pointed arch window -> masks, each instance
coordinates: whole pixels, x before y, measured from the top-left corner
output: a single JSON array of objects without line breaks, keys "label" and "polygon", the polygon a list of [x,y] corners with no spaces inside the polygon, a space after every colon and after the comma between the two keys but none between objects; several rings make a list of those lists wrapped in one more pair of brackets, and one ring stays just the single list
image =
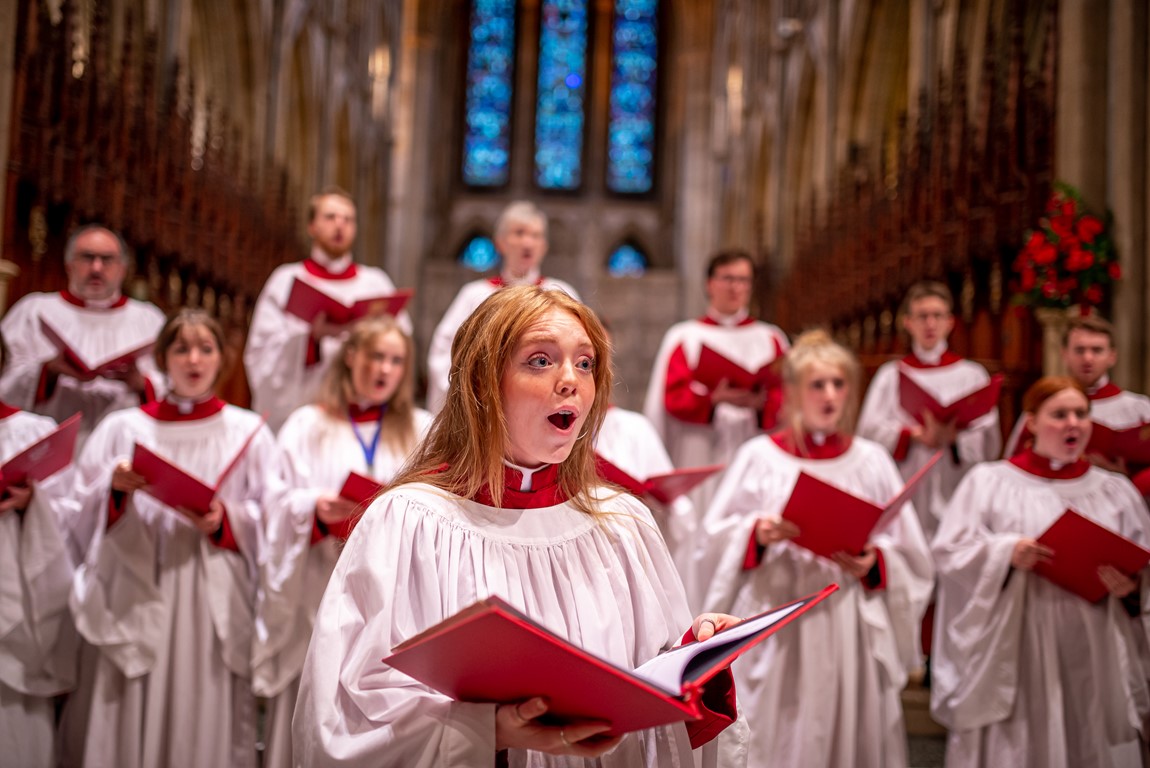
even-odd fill
[{"label": "pointed arch window", "polygon": [[495,268],[499,262],[499,257],[491,238],[481,235],[475,235],[465,243],[458,256],[459,263],[465,267],[477,272],[485,272]]},{"label": "pointed arch window", "polygon": [[511,140],[511,113],[514,90],[516,0],[473,0],[470,19],[467,72],[465,94],[465,124],[463,142],[463,180],[467,185],[479,187],[495,187],[505,185],[509,179]]},{"label": "pointed arch window", "polygon": [[646,254],[635,244],[631,242],[626,242],[617,247],[609,256],[607,266],[609,274],[613,277],[639,277],[645,274],[650,262]]}]

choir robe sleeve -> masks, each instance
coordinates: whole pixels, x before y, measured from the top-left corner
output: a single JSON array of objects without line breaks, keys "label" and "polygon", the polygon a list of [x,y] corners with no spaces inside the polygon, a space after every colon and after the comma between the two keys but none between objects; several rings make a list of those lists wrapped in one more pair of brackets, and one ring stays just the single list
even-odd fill
[{"label": "choir robe sleeve", "polygon": [[[274,270],[258,297],[248,334],[243,357],[246,374],[253,390],[253,400],[260,411],[279,411],[292,408],[299,403],[281,403],[276,393],[288,390],[294,397],[295,383],[303,379],[305,370],[309,365],[309,349],[313,343],[310,326],[299,318],[288,314],[284,311],[295,274],[293,265],[284,265]],[[278,423],[272,423],[274,429]]]},{"label": "choir robe sleeve", "polygon": [[995,460],[999,457],[1002,447],[1001,433],[998,408],[997,407],[975,420],[965,429],[959,431],[956,437],[957,452],[962,464],[969,467],[979,463]]},{"label": "choir robe sleeve", "polygon": [[72,471],[68,468],[44,480],[31,482],[32,498],[24,513],[9,512],[0,517],[0,682],[26,695],[51,696],[71,688],[76,680],[77,638],[68,609],[68,596],[72,582],[75,561],[68,545],[68,526],[75,514],[75,503],[71,497]]},{"label": "choir robe sleeve", "polygon": [[35,311],[31,297],[26,297],[14,304],[0,322],[0,328],[9,349],[3,372],[0,376],[0,399],[22,409],[29,410],[35,405],[44,363],[53,357],[52,352],[35,342],[42,336],[38,324],[40,315]]},{"label": "choir robe sleeve", "polygon": [[486,281],[477,281],[463,286],[449,306],[434,330],[427,354],[428,386],[427,399],[427,409],[434,414],[442,408],[448,386],[451,361],[451,349],[454,338],[459,328],[481,302],[494,291],[495,287]]},{"label": "choir robe sleeve", "polygon": [[899,403],[898,381],[899,373],[897,362],[889,362],[882,365],[876,372],[868,387],[858,420],[857,434],[880,444],[898,460],[904,458],[908,447],[909,429],[905,414]]},{"label": "choir robe sleeve", "polygon": [[958,731],[978,728],[1009,717],[1017,690],[1017,674],[1025,598],[1026,576],[1012,572],[1011,559],[1015,544],[1023,537],[1015,532],[994,532],[988,520],[994,503],[994,484],[983,465],[972,470],[962,481],[948,505],[932,547],[937,564],[939,585],[935,616],[936,626],[943,630],[934,633],[932,663],[932,716],[947,727]]}]

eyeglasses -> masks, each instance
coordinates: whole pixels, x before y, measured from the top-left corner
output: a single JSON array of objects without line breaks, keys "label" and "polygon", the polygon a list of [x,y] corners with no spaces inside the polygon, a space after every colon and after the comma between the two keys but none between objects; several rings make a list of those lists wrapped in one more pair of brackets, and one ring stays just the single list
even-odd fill
[{"label": "eyeglasses", "polygon": [[102,266],[110,266],[121,261],[120,254],[97,253],[84,251],[75,254],[74,259],[88,265],[93,265],[97,262],[100,262]]},{"label": "eyeglasses", "polygon": [[952,315],[948,312],[941,312],[925,313],[917,312],[915,313],[911,313],[907,316],[913,321],[918,322],[925,322],[931,320],[941,322],[946,320]]}]

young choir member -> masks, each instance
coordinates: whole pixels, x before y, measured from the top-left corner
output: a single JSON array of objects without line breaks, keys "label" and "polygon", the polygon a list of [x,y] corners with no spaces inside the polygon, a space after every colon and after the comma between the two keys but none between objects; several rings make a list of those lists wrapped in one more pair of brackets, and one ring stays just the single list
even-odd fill
[{"label": "young choir member", "polygon": [[[754,263],[747,252],[730,251],[717,254],[708,264],[706,290],[709,304],[705,316],[673,325],[664,336],[656,357],[645,398],[644,412],[659,431],[675,466],[683,467],[728,462],[740,445],[764,429],[774,429],[782,391],[776,386],[748,390],[739,388],[724,379],[711,388],[698,379],[698,362],[703,346],[753,373],[779,359],[788,347],[786,336],[777,327],[751,318],[748,310],[753,289]],[[691,497],[697,509],[705,509],[716,484],[712,479],[697,488]]]},{"label": "young choir member", "polygon": [[[76,555],[68,535],[79,509],[70,496],[73,470],[69,467],[43,480],[6,486],[0,499],[0,757],[2,763],[30,768],[52,768],[55,764],[55,696],[69,690],[75,683],[78,644],[67,603]],[[0,401],[0,463],[6,462],[57,428],[52,418],[28,413]],[[0,369],[6,356],[4,341],[0,337]]]},{"label": "young choir member", "polygon": [[946,766],[1019,766],[1077,768],[1081,766],[1142,766],[1144,721],[1150,710],[1142,610],[1146,597],[1144,573],[1132,578],[1105,564],[1097,571],[1110,596],[1096,605],[1031,572],[1037,563],[1057,554],[1036,540],[1068,508],[1144,546],[1150,546],[1150,522],[1143,499],[1126,477],[1090,465],[1081,455],[1091,433],[1090,402],[1076,379],[1046,376],[1030,388],[1022,400],[1027,429],[1034,437],[1032,445],[1009,460],[979,465],[966,476],[953,496],[933,544],[939,579],[932,693],[932,716],[950,729]]},{"label": "young choir member", "polygon": [[737,614],[758,612],[838,582],[843,589],[824,605],[744,656],[733,667],[742,707],[751,726],[750,766],[849,766],[887,768],[908,763],[900,695],[916,657],[917,628],[932,589],[933,569],[929,552],[912,505],[905,505],[887,529],[876,532],[862,552],[838,552],[829,560],[789,541],[801,532],[793,522],[780,518],[801,471],[880,505],[899,492],[903,482],[885,448],[852,434],[859,384],[859,365],[852,355],[821,330],[803,334],[785,357],[782,368],[788,418],[784,430],[748,441],[737,452],[704,519],[698,576],[707,578],[706,563],[714,563],[705,604]]},{"label": "young choir member", "polygon": [[939,423],[930,413],[910,414],[901,406],[899,396],[900,376],[906,375],[942,404],[952,402],[987,385],[991,379],[985,368],[952,352],[946,342],[954,324],[952,294],[945,285],[935,282],[922,282],[911,287],[904,302],[902,323],[911,340],[911,352],[900,360],[886,363],[879,368],[870,384],[859,418],[858,434],[881,444],[893,455],[904,479],[909,479],[940,449],[946,453],[912,498],[924,532],[929,540],[937,528],[939,516],[964,474],[975,464],[997,458],[1001,447],[1001,437],[997,407],[960,430],[955,423]]},{"label": "young choir member", "polygon": [[[295,409],[312,401],[328,364],[336,355],[347,327],[330,322],[322,315],[310,324],[285,310],[294,282],[299,279],[346,304],[396,293],[394,284],[383,269],[356,263],[351,252],[357,231],[355,202],[339,188],[329,188],[311,198],[308,213],[308,235],[313,239],[310,257],[301,262],[280,265],[271,273],[257,300],[244,353],[244,362],[251,391],[253,409],[267,417],[269,426],[276,432]],[[400,313],[400,322],[406,333],[412,332],[407,313]]]},{"label": "young choir member", "polygon": [[[262,502],[277,473],[274,438],[257,414],[224,403],[213,394],[222,363],[223,336],[218,324],[201,310],[181,310],[163,326],[155,346],[156,361],[171,383],[166,400],[108,415],[93,432],[78,462],[76,494],[86,514],[100,521],[86,560],[77,572],[70,601],[77,628],[88,644],[82,657],[79,685],[65,712],[63,762],[68,765],[156,768],[179,765],[253,766],[256,761],[256,708],[251,686],[251,660],[257,568],[261,558]],[[145,480],[131,464],[135,444],[146,447],[188,473],[219,487],[207,513],[165,505],[144,490]]]},{"label": "young choir member", "polygon": [[86,436],[107,413],[153,399],[159,385],[158,373],[147,355],[100,374],[82,370],[50,341],[41,327],[46,324],[92,367],[144,346],[155,338],[165,318],[156,306],[129,298],[121,292],[130,268],[130,257],[125,243],[115,232],[98,225],[86,225],[73,232],[66,246],[64,258],[68,284],[61,292],[28,294],[15,303],[0,322],[0,327],[10,346],[10,358],[0,379],[0,397],[14,406],[50,416],[60,422],[78,412],[82,413],[81,434]]},{"label": "young choir member", "polygon": [[291,767],[291,723],[302,666],[320,600],[360,506],[338,494],[351,471],[385,484],[390,481],[430,426],[431,416],[413,404],[413,344],[392,317],[367,318],[354,325],[325,376],[316,402],[294,411],[278,434],[286,497],[272,502],[266,524],[268,553],[261,571],[262,590],[253,673],[256,694],[271,697],[265,720],[267,730],[263,765],[268,768]]},{"label": "young choir member", "polygon": [[502,287],[531,284],[564,291],[574,298],[580,298],[573,287],[561,280],[542,276],[539,270],[548,248],[546,215],[531,202],[517,201],[510,204],[501,214],[495,224],[494,245],[501,258],[501,270],[498,276],[471,281],[462,287],[442,317],[433,334],[427,355],[427,409],[435,414],[441,409],[448,389],[452,358],[451,353],[453,340],[459,327],[487,297]]},{"label": "young choir member", "polygon": [[[1091,402],[1091,421],[1117,431],[1150,423],[1150,397],[1121,389],[1110,380],[1109,372],[1117,362],[1114,327],[1106,320],[1096,315],[1074,317],[1069,321],[1062,340],[1062,356],[1068,374],[1083,388]],[[1103,456],[1088,450],[1086,458],[1102,467],[1130,475],[1143,495],[1150,495],[1150,472],[1142,473],[1145,467],[1128,465],[1121,457]],[[1025,450],[1032,442],[1033,436],[1027,428],[1027,418],[1019,419],[1008,441],[1004,456],[1009,458]]]},{"label": "young choir member", "polygon": [[452,347],[452,373],[445,405],[412,461],[367,511],[351,535],[321,604],[304,669],[293,727],[296,761],[317,768],[336,765],[419,766],[552,766],[649,767],[694,764],[688,727],[681,723],[599,740],[608,723],[546,721],[547,702],[540,697],[496,704],[456,702],[379,663],[395,645],[490,594],[497,595],[594,654],[620,664],[637,665],[678,642],[685,628],[704,638],[736,619],[707,613],[692,622],[678,575],[649,511],[632,497],[607,490],[596,479],[592,446],[610,396],[609,348],[595,314],[563,292],[522,285],[494,293],[463,324]]}]

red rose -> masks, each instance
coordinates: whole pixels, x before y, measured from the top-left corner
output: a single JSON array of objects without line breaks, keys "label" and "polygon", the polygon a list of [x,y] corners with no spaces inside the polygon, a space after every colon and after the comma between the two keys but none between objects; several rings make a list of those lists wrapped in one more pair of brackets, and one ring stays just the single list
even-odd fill
[{"label": "red rose", "polygon": [[1042,289],[1042,294],[1047,298],[1053,299],[1058,295],[1057,286],[1052,282],[1048,281],[1043,284]]},{"label": "red rose", "polygon": [[1101,302],[1102,298],[1102,292],[1101,287],[1095,284],[1086,289],[1083,294],[1086,301],[1092,304],[1097,304]]},{"label": "red rose", "polygon": [[1095,217],[1088,215],[1081,218],[1077,223],[1076,230],[1077,237],[1084,242],[1089,243],[1103,231],[1103,225],[1101,221]]},{"label": "red rose", "polygon": [[1086,250],[1081,250],[1081,259],[1082,269],[1087,269],[1094,265],[1095,259],[1093,252]]},{"label": "red rose", "polygon": [[1068,238],[1073,236],[1073,218],[1063,217],[1059,216],[1051,221],[1051,228],[1054,234],[1060,243]]},{"label": "red rose", "polygon": [[1120,280],[1122,276],[1122,271],[1119,263],[1115,261],[1110,263],[1108,266],[1108,273],[1112,280]]},{"label": "red rose", "polygon": [[1037,282],[1037,277],[1033,268],[1027,267],[1020,272],[1020,280],[1021,290],[1024,292],[1029,292],[1034,288]]},{"label": "red rose", "polygon": [[1044,233],[1040,231],[1034,231],[1024,247],[1024,250],[1034,250],[1040,247],[1046,240]]},{"label": "red rose", "polygon": [[1034,264],[1042,266],[1049,265],[1055,262],[1057,255],[1057,249],[1051,244],[1045,241],[1033,254]]}]

